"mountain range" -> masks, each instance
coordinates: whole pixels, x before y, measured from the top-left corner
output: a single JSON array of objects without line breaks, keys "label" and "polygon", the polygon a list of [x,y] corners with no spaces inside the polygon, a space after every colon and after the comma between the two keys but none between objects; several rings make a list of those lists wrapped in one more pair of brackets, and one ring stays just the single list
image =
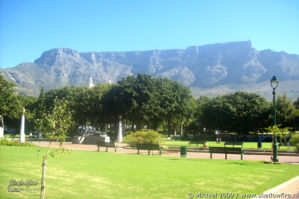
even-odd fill
[{"label": "mountain range", "polygon": [[7,79],[16,82],[19,88],[19,92],[29,95],[38,95],[40,87],[44,87],[46,90],[68,86],[88,86],[89,78],[92,77],[94,83],[100,83],[115,82],[129,75],[135,75],[139,73],[148,74],[157,77],[164,77],[181,82],[185,86],[189,86],[195,96],[205,95],[212,96],[232,92],[239,90],[255,92],[269,98],[271,97],[271,88],[269,82],[273,75],[276,75],[280,82],[277,91],[281,94],[287,93],[290,98],[295,98],[299,97],[299,55],[282,52],[276,52],[268,49],[259,51],[252,47],[251,41],[242,41],[238,42],[233,42],[213,44],[201,46],[192,46],[185,49],[157,50],[141,51],[119,52],[79,52],[73,49],[67,48],[57,48],[46,51],[38,58],[33,63],[29,62],[24,62],[12,68],[0,69]]}]

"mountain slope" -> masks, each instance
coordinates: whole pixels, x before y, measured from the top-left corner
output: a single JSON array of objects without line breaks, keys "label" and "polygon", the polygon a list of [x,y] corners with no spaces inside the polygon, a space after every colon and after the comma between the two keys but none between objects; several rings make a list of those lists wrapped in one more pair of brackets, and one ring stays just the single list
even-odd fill
[{"label": "mountain slope", "polygon": [[[291,95],[291,97],[297,97],[299,92],[299,86],[290,82],[299,80],[299,56],[294,54],[288,54],[284,52],[276,52],[269,50],[259,51],[253,48],[250,41],[244,41],[242,42],[233,42],[200,46],[193,46],[186,49],[168,50],[135,51],[129,52],[79,52],[75,50],[66,48],[53,49],[45,52],[37,59],[32,63],[23,63],[13,68],[4,69],[3,72],[7,79],[17,82],[20,86],[20,91],[32,95],[37,95],[40,87],[43,86],[46,90],[68,86],[87,86],[89,77],[92,77],[95,83],[115,82],[129,75],[134,75],[138,73],[144,73],[159,77],[166,77],[181,82],[183,85],[191,87],[195,94],[208,93],[203,91],[213,90],[212,95],[217,94],[218,89],[220,94],[225,87],[232,91],[239,88],[247,90],[255,87],[259,88],[259,84],[267,84],[274,74],[278,77],[281,82],[288,81],[288,85],[292,85],[291,89],[285,88],[280,92],[285,92]],[[264,95],[271,94],[271,89],[268,87],[269,93]]]}]

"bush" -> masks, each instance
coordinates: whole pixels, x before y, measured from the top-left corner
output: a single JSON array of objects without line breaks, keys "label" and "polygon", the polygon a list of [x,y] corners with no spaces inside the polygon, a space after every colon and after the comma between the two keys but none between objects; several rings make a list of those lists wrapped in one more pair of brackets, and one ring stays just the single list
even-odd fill
[{"label": "bush", "polygon": [[297,146],[295,145],[299,143],[299,134],[295,134],[295,136],[294,134],[290,140],[290,145],[293,146]]},{"label": "bush", "polygon": [[295,146],[298,152],[299,152],[299,134],[295,134],[295,136],[294,134],[290,140],[290,144],[291,146]]},{"label": "bush", "polygon": [[149,131],[141,131],[131,132],[130,134],[125,137],[124,142],[129,144],[134,147],[138,144],[146,144],[144,145],[150,144],[148,145],[155,144],[159,144],[162,139],[162,135],[158,133],[157,132],[152,130],[147,130]]},{"label": "bush", "polygon": [[0,140],[0,146],[27,146],[31,147],[32,146],[36,146],[33,144],[28,142],[22,143],[16,141],[12,141],[1,139]]}]

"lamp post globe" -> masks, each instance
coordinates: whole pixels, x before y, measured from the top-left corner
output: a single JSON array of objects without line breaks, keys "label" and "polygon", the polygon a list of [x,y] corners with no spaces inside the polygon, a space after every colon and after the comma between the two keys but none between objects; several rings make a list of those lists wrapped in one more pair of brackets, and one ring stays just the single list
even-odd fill
[{"label": "lamp post globe", "polygon": [[277,80],[276,76],[273,76],[270,82],[271,83],[271,87],[274,89],[276,89],[278,86],[279,81]]},{"label": "lamp post globe", "polygon": [[[276,76],[273,76],[271,80],[270,81],[271,86],[273,90],[272,95],[273,93],[273,114],[274,122],[274,126],[276,126],[276,96],[275,98],[276,93],[276,89],[278,86],[279,81],[277,80]],[[278,154],[277,147],[277,138],[275,134],[275,131],[273,134],[273,162],[278,162],[278,157],[277,159]]]}]

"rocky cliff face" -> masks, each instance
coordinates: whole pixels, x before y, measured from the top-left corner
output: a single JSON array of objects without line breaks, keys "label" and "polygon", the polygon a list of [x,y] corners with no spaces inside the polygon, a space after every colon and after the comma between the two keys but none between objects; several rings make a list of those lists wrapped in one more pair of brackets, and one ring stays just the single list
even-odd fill
[{"label": "rocky cliff face", "polygon": [[[54,49],[44,52],[41,56],[32,63],[22,63],[16,67],[3,70],[4,74],[7,78],[16,82],[20,85],[20,91],[33,95],[37,95],[40,87],[43,86],[46,90],[66,86],[87,86],[89,77],[92,77],[95,83],[115,82],[126,76],[141,73],[149,74],[154,76],[163,77],[178,81],[194,90],[206,89],[213,89],[227,85],[231,88],[242,85],[246,88],[246,85],[251,86],[263,83],[269,81],[274,74],[282,81],[295,81],[299,80],[299,55],[289,54],[282,52],[276,52],[269,50],[259,51],[253,48],[250,41],[243,42],[234,42],[201,46],[193,46],[183,50],[158,50],[126,52],[79,52],[75,50],[66,48]],[[293,95],[298,95],[299,90],[298,85],[293,85],[292,91],[285,91]]]}]

